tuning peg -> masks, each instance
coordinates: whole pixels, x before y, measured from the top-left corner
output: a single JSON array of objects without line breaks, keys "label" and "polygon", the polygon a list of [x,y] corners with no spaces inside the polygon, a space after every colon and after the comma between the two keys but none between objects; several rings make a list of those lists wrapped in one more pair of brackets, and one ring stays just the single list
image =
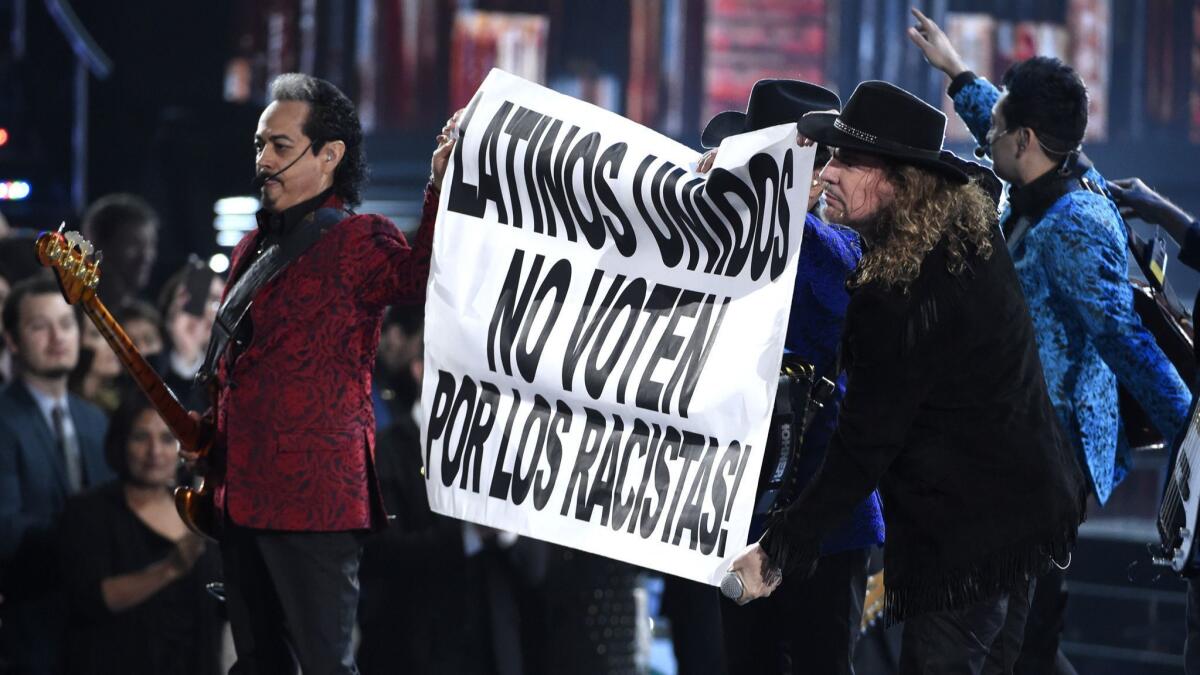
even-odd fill
[{"label": "tuning peg", "polygon": [[102,262],[103,256],[103,251],[96,251],[94,258],[94,266],[98,268]]},{"label": "tuning peg", "polygon": [[61,221],[59,229],[58,227],[57,233],[62,234],[65,230],[66,225],[65,221]]}]

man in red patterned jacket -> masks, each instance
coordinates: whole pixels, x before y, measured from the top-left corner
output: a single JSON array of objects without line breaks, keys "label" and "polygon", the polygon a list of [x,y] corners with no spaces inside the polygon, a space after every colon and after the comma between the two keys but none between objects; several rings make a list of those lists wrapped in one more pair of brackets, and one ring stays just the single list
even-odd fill
[{"label": "man in red patterned jacket", "polygon": [[[215,378],[217,439],[226,448],[211,470],[219,516],[227,601],[238,661],[231,673],[307,673],[357,673],[350,643],[358,597],[358,570],[361,534],[384,525],[386,517],[373,471],[374,425],[371,397],[371,376],[385,306],[424,303],[438,193],[432,185],[427,191],[420,230],[411,245],[391,222],[380,216],[353,213],[366,172],[361,125],[352,103],[333,84],[302,74],[286,74],[271,83],[271,102],[261,115],[255,137],[257,177],[262,203],[257,226],[234,249],[229,285],[214,331],[207,368]],[[443,168],[452,143],[446,132],[434,156],[434,166]]]}]

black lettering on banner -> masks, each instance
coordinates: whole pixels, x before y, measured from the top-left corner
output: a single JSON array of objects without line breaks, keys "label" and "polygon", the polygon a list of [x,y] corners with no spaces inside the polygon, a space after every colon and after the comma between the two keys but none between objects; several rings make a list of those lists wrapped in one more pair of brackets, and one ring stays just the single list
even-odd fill
[{"label": "black lettering on banner", "polygon": [[666,507],[672,478],[668,460],[675,461],[680,457],[682,436],[678,429],[668,426],[665,431],[656,458],[654,473],[654,485],[655,491],[653,503],[648,497],[641,502],[639,517],[639,534],[644,539],[648,539],[656,529]]},{"label": "black lettering on banner", "polygon": [[[567,195],[572,215],[582,232],[587,243],[594,249],[602,248],[606,240],[605,227],[597,204],[593,182],[593,171],[600,142],[600,134],[596,132],[588,133],[576,143],[569,153],[565,162],[562,179],[567,188]],[[575,165],[582,162],[583,206],[580,202],[578,191],[573,189],[574,181]],[[590,215],[583,213],[583,207],[587,205]]]},{"label": "black lettering on banner", "polygon": [[[546,234],[543,216],[543,210],[552,210],[552,206],[548,204],[543,207],[539,192],[537,177],[535,173],[535,160],[539,155],[537,149],[545,131],[552,121],[550,117],[542,115],[527,139],[526,151],[524,157],[524,177],[526,193],[529,198],[534,222],[533,231],[538,234]],[[553,219],[552,211],[548,217]]]},{"label": "black lettering on banner", "polygon": [[[630,462],[636,448],[638,457],[642,458],[646,456],[649,450],[649,427],[642,419],[635,419],[629,436],[624,448],[612,497],[613,513],[611,520],[611,526],[614,531],[619,530],[624,527],[626,522],[630,522],[630,532],[636,517],[630,517],[636,503],[638,492],[635,488],[631,487],[626,492],[625,487]],[[646,461],[645,466],[650,467],[653,463]]]},{"label": "black lettering on banner", "polygon": [[[589,486],[588,497],[584,511],[575,515],[579,520],[590,521],[595,507],[601,507],[600,524],[607,526],[613,497],[613,488],[616,482],[617,454],[623,437],[624,427],[623,420],[615,414],[610,432],[607,428],[601,430],[608,431],[608,438],[603,444],[603,450],[593,483]],[[601,425],[606,422],[602,418]]]},{"label": "black lettering on banner", "polygon": [[575,511],[577,519],[585,509],[589,493],[588,475],[593,465],[598,457],[605,429],[605,418],[601,413],[593,409],[584,407],[585,421],[582,436],[574,465],[571,470],[566,491],[561,508],[560,515],[567,516],[571,509],[572,494],[576,495]]},{"label": "black lettering on banner", "polygon": [[[716,439],[710,439],[697,472],[693,476],[684,507],[677,522],[672,540],[672,545],[678,546],[684,531],[691,532],[689,549],[695,550],[699,547],[706,547],[709,553],[715,544],[702,539],[701,520],[703,505],[712,477],[717,448]],[[685,435],[685,443],[703,445],[706,440],[700,434]]]},{"label": "black lettering on banner", "polygon": [[431,465],[431,452],[434,440],[440,438],[447,424],[450,404],[456,389],[454,376],[444,370],[438,370],[438,379],[430,409],[430,417],[427,426],[427,432],[425,445],[426,451],[424,467],[427,467],[426,478],[430,475],[428,469]]},{"label": "black lettering on banner", "polygon": [[[592,345],[585,367],[585,390],[594,399],[600,398],[612,372],[623,355],[625,347],[632,336],[646,298],[646,281],[641,278],[636,278],[624,287],[614,303],[609,304],[607,313],[599,332],[592,341]],[[612,348],[604,362],[600,364],[601,347],[607,342],[612,342]],[[627,314],[623,327],[613,336],[613,327],[623,312]],[[620,281],[614,281],[615,288]]]},{"label": "black lettering on banner", "polygon": [[[745,265],[754,236],[756,214],[760,208],[753,189],[727,170],[715,169],[711,171],[705,187],[705,192],[716,208],[728,221],[733,227],[733,239],[724,266],[723,275],[731,277],[738,276]],[[745,223],[737,209],[730,200],[730,194],[739,199],[749,209],[750,223]]]},{"label": "black lettering on banner", "polygon": [[[536,254],[528,275],[524,275],[524,252],[518,249],[514,253],[489,326],[487,354],[489,369],[496,371],[496,352],[500,352],[500,363],[506,375],[512,375],[511,358],[517,340],[516,359],[519,373],[526,382],[533,382],[542,352],[561,310],[562,302],[569,288],[571,273],[570,263],[565,259],[557,260],[543,278],[540,273],[545,259],[544,255]],[[548,315],[532,345],[530,338],[541,305],[552,292],[554,296]],[[520,281],[523,277],[527,278],[522,290]],[[535,293],[534,285],[541,278]]]},{"label": "black lettering on banner", "polygon": [[[536,482],[533,489],[533,502],[536,510],[542,510],[548,503],[554,488],[558,476],[562,458],[562,446],[561,435],[570,432],[573,415],[571,408],[562,401],[556,401],[556,413],[551,422],[546,454],[549,471],[543,480]],[[537,476],[543,477],[543,471],[539,469]]]},{"label": "black lettering on banner", "polygon": [[729,257],[736,235],[735,230],[725,218],[716,212],[706,197],[707,183],[702,183],[690,194],[690,200],[699,215],[699,220],[707,225],[715,237],[716,249],[705,269],[705,273],[721,274]]},{"label": "black lettering on banner", "polygon": [[676,518],[685,487],[688,481],[692,464],[703,456],[704,437],[693,432],[684,431],[679,455],[683,460],[682,469],[676,482],[661,539],[662,543],[667,543],[671,535],[672,529],[672,524],[676,522]]},{"label": "black lettering on banner", "polygon": [[507,501],[512,481],[512,474],[504,469],[509,444],[513,437],[512,433],[516,417],[521,401],[519,390],[513,389],[509,414],[497,453],[497,457],[488,494],[493,498]]},{"label": "black lettering on banner", "polygon": [[[477,158],[478,186],[467,184],[461,167],[465,143],[457,144],[447,207],[452,211],[478,218],[485,216],[488,201],[494,202],[499,223],[525,228],[523,192],[527,197],[534,232],[575,242],[581,232],[590,247],[600,250],[610,239],[621,256],[633,256],[638,237],[612,183],[619,176],[629,148],[623,141],[604,146],[600,134],[504,100],[481,134]],[[750,276],[756,281],[768,269],[773,280],[783,273],[790,240],[790,208],[786,192],[794,183],[794,151],[787,149],[781,165],[767,152],[754,155],[748,163],[749,182],[724,169],[714,169],[706,179],[691,176],[687,170],[650,153],[639,160],[632,179],[634,206],[653,236],[663,265],[697,270],[702,256],[704,273],[738,277],[749,263]],[[469,105],[459,126],[464,139],[472,127],[479,95]],[[507,135],[506,151],[501,162],[500,137]]]},{"label": "black lettering on banner", "polygon": [[[465,448],[462,459],[463,473],[460,487],[466,488],[467,475],[465,470],[467,466],[473,467],[471,475],[472,492],[480,492],[480,475],[483,459],[483,447],[490,434],[496,420],[499,401],[499,391],[495,385],[480,381],[479,386],[479,398],[465,435]],[[464,382],[470,380],[464,376]]]},{"label": "black lettering on banner", "polygon": [[[728,497],[724,518],[727,522],[730,519],[737,492],[740,486],[746,466],[752,453],[752,446],[743,446],[736,441],[732,441],[729,448],[729,452],[734,452],[737,447],[738,459],[738,465],[733,484]],[[727,530],[722,530],[718,546],[718,556],[723,557],[727,540]]]},{"label": "black lettering on banner", "polygon": [[[513,219],[512,226],[520,229],[523,225],[523,211],[518,191],[516,164],[516,152],[518,145],[518,140],[528,141],[534,129],[542,119],[543,115],[523,107],[518,107],[506,126],[505,131],[510,137],[505,164],[508,187],[508,202],[511,208]],[[526,154],[529,155],[528,144]]]},{"label": "black lettering on banner", "polygon": [[677,363],[674,371],[663,392],[664,412],[669,408],[669,401],[673,397],[676,387],[682,382],[678,406],[679,414],[683,417],[688,417],[689,404],[723,320],[731,299],[727,297],[723,299],[714,324],[709,331],[715,295],[705,296],[700,313],[690,337]]},{"label": "black lettering on banner", "polygon": [[[460,470],[463,469],[463,486],[465,489],[466,477],[466,467],[463,466],[470,421],[474,414],[476,386],[473,380],[464,376],[449,411],[449,415],[446,422],[441,465],[441,478],[444,486],[449,487],[453,484]],[[458,437],[459,441],[456,451],[452,453],[449,448],[454,435],[455,423],[461,417],[464,426]],[[465,408],[465,414],[460,414]]]},{"label": "black lettering on banner", "polygon": [[660,360],[674,360],[685,340],[674,332],[681,317],[690,317],[695,315],[703,295],[695,291],[685,290],[670,317],[664,332],[660,338],[645,367],[635,398],[635,405],[644,409],[665,412],[669,412],[669,405],[662,397],[663,384],[653,379],[653,374]]},{"label": "black lettering on banner", "polygon": [[[701,523],[703,540],[718,542],[720,554],[723,558],[724,543],[727,538],[727,531],[721,528],[721,524],[727,520],[727,503],[732,503],[731,499],[727,501],[729,494],[726,485],[726,477],[732,478],[736,476],[740,447],[736,444],[729,444],[722,456],[717,467],[717,478],[713,483],[712,500],[713,510],[713,517],[709,521],[709,514],[703,514]],[[707,554],[711,553],[711,549],[707,550],[702,549],[702,553]],[[712,523],[711,530],[706,523]]]},{"label": "black lettering on banner", "polygon": [[674,308],[676,300],[683,291],[678,288],[659,284],[652,289],[648,300],[644,308],[647,318],[619,380],[617,391],[617,403],[625,404],[625,392],[634,368],[648,340],[649,336],[661,317]]},{"label": "black lettering on banner", "polygon": [[[600,282],[604,279],[604,272],[597,268],[593,273],[580,313],[572,330],[568,343],[567,350],[563,357],[562,384],[565,391],[572,391],[575,371],[588,345],[597,331],[605,308],[611,305],[624,279],[624,275],[617,275],[602,301],[598,304],[594,303]],[[589,311],[593,311],[589,320],[586,318]]]},{"label": "black lettering on banner", "polygon": [[[658,245],[660,257],[666,266],[675,267],[681,262],[684,251],[683,237],[674,223],[665,218],[660,219],[647,210],[642,195],[642,186],[639,179],[645,176],[642,167],[648,166],[647,160],[658,159],[649,155],[635,174],[634,194],[636,207]],[[660,194],[663,182],[672,168],[672,164],[664,163],[656,171],[647,187],[651,195],[651,200],[658,214],[662,214]]]},{"label": "black lettering on banner", "polygon": [[[612,217],[604,216],[605,224],[619,253],[625,257],[631,257],[636,251],[636,235],[631,221],[622,208],[612,188],[605,177],[604,168],[609,167],[607,178],[616,179],[627,150],[627,143],[619,142],[608,147],[601,155],[595,169],[594,180],[599,199]],[[620,230],[614,225],[613,218],[620,223]]]},{"label": "black lettering on banner", "polygon": [[657,191],[652,193],[652,202],[663,222],[669,223],[672,230],[679,233],[688,256],[687,269],[696,270],[699,259],[699,249],[691,224],[687,222],[678,203],[677,189],[679,181],[688,174],[682,169],[676,166],[670,168],[661,185],[661,193]]},{"label": "black lettering on banner", "polygon": [[[653,472],[658,464],[661,456],[659,452],[662,433],[661,428],[658,424],[651,424],[650,433],[646,446],[646,457],[643,467],[642,475],[633,504],[633,512],[630,517],[627,532],[632,534],[637,526],[648,500],[644,500],[647,488],[653,484]],[[640,420],[635,420],[635,435],[637,431],[637,423],[645,424]],[[644,539],[649,535],[642,535]]]},{"label": "black lettering on banner", "polygon": [[786,265],[791,233],[790,221],[790,209],[786,191],[793,187],[793,151],[789,148],[785,154],[780,176],[780,184],[778,204],[773,211],[776,220],[774,229],[776,244],[771,262],[770,279],[775,280],[782,274]]},{"label": "black lettering on banner", "polygon": [[[464,182],[462,175],[462,143],[457,143],[455,149],[455,170],[451,180],[451,192],[448,198],[447,207],[454,212],[478,218],[485,214],[487,201],[495,201],[499,222],[508,224],[507,210],[500,185],[498,162],[498,142],[505,122],[513,107],[512,102],[504,101],[489,123],[480,144],[478,155],[479,186],[472,186]],[[460,138],[465,138],[479,97],[477,93],[460,123]]]},{"label": "black lettering on banner", "polygon": [[[550,425],[551,410],[548,401],[539,394],[534,397],[533,408],[526,420],[517,446],[513,469],[513,480],[510,501],[517,505],[522,504],[530,490],[545,446]],[[530,460],[525,462],[526,449],[530,444],[531,436],[533,440]],[[528,468],[523,471],[522,466],[527,464]]]},{"label": "black lettering on banner", "polygon": [[546,233],[550,236],[557,236],[556,217],[561,218],[566,237],[572,242],[576,241],[576,229],[572,217],[566,194],[571,188],[570,177],[563,174],[563,166],[573,138],[579,131],[578,127],[572,126],[558,152],[554,153],[557,138],[563,123],[556,118],[542,136],[535,167],[538,190],[546,216]]},{"label": "black lettering on banner", "polygon": [[[748,167],[758,202],[764,205],[768,202],[767,183],[771,186],[769,195],[771,206],[761,213],[756,222],[751,269],[751,279],[758,280],[767,268],[768,263],[771,263],[772,279],[779,275],[773,272],[777,266],[782,273],[782,266],[786,259],[789,223],[785,220],[781,222],[778,217],[781,206],[784,212],[788,212],[786,195],[782,193],[785,188],[784,181],[790,185],[790,171],[781,176],[779,167],[772,156],[760,153],[752,157]],[[778,239],[782,238],[782,251]],[[790,161],[786,164],[790,167]]]}]

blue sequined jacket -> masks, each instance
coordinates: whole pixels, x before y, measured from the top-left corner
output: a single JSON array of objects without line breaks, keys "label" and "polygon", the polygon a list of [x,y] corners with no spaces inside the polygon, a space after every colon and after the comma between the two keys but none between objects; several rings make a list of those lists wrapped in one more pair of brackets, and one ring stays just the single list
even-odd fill
[{"label": "blue sequined jacket", "polygon": [[[786,351],[813,365],[818,375],[829,375],[836,367],[837,353],[849,299],[846,281],[857,265],[861,252],[856,233],[846,228],[825,223],[812,214],[807,214],[785,345]],[[856,507],[852,516],[822,541],[821,551],[824,555],[881,544],[884,539],[884,525],[878,493],[873,493]],[[837,388],[832,400],[815,416],[805,436],[799,473],[802,484],[810,481],[824,459],[825,449],[836,426],[838,408],[845,391],[845,375],[837,379]]]},{"label": "blue sequined jacket", "polygon": [[[1161,434],[1171,440],[1185,422],[1190,401],[1190,392],[1134,311],[1132,292],[1128,281],[1127,234],[1118,211],[1107,197],[1085,190],[1072,190],[1060,195],[1009,246],[1031,313],[1050,396],[1061,421],[1089,475],[1097,499],[1103,504],[1128,471],[1130,450],[1119,414],[1117,386],[1118,380],[1136,398]],[[1001,94],[986,78],[957,77],[950,91],[956,110],[981,144],[990,127],[993,107]],[[1104,178],[1092,166],[1083,177],[1104,186]],[[1002,228],[1012,215],[1010,204],[1001,217]]]}]

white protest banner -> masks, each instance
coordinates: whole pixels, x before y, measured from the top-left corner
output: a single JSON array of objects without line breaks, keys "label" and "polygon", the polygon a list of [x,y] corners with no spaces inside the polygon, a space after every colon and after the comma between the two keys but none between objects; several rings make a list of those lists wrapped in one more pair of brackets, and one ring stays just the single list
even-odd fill
[{"label": "white protest banner", "polygon": [[794,123],[729,138],[707,177],[691,171],[698,153],[627,119],[494,69],[469,104],[442,187],[426,306],[422,439],[429,500],[433,511],[716,585],[732,557],[744,548],[773,402],[801,240],[814,149],[797,147]]}]

